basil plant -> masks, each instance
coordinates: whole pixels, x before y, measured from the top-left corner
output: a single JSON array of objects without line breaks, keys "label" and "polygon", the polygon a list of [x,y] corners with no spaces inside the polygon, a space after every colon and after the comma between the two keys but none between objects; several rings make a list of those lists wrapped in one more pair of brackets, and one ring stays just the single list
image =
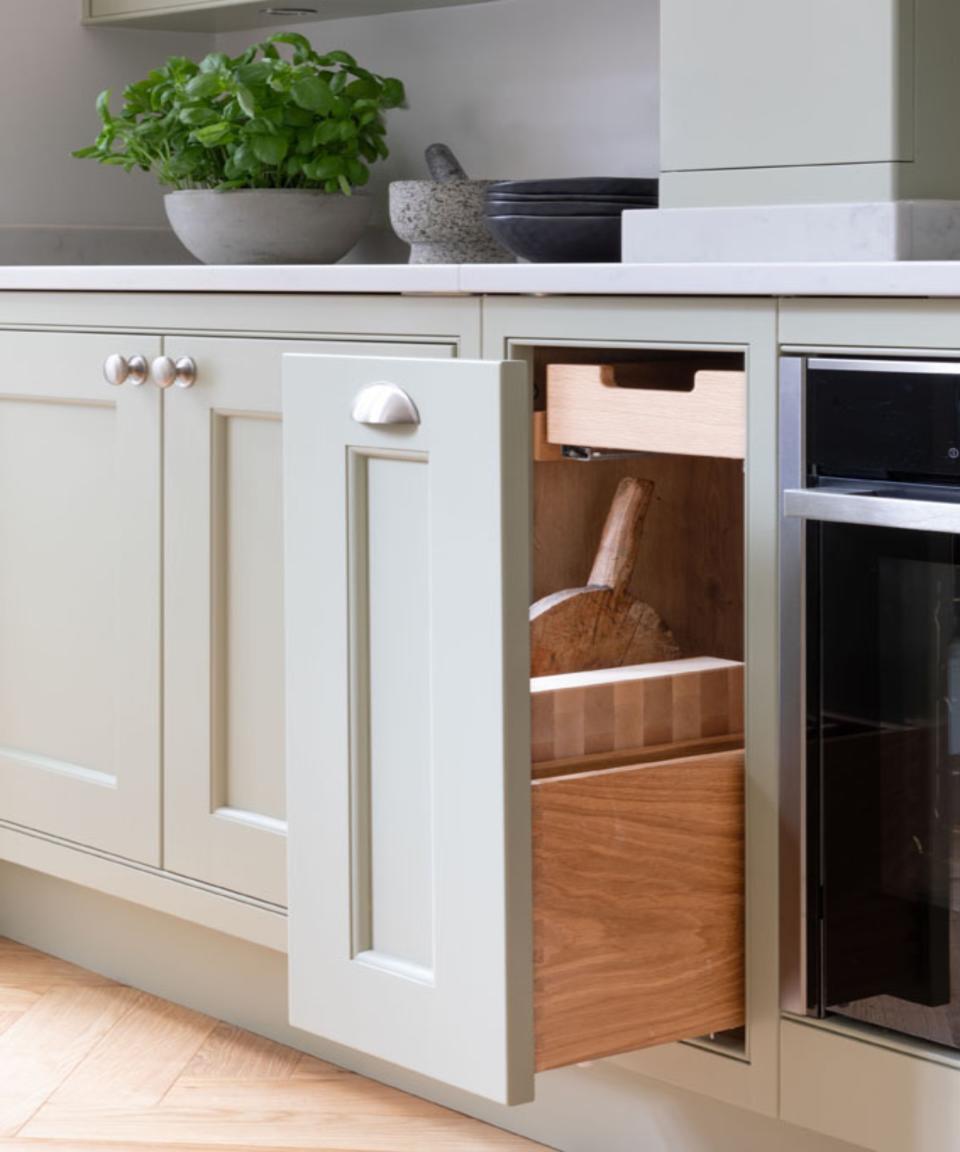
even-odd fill
[{"label": "basil plant", "polygon": [[[124,90],[122,112],[111,113],[109,89],[98,96],[97,107],[102,126],[95,143],[73,154],[109,165],[152,172],[162,184],[175,189],[316,189],[347,195],[368,181],[370,164],[387,157],[385,112],[406,104],[403,83],[366,71],[345,51],[318,54],[304,36],[284,32],[255,45],[236,58],[213,52],[198,63],[178,56]],[[278,45],[288,45],[293,51],[283,56]]]}]

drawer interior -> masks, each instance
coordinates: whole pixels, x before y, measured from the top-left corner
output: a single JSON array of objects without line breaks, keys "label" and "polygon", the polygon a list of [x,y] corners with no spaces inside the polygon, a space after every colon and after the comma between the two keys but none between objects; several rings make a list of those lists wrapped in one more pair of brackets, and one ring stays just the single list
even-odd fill
[{"label": "drawer interior", "polygon": [[[535,625],[531,685],[536,1065],[542,1070],[679,1040],[721,1036],[729,1053],[742,1052],[744,1033],[744,493],[742,458],[679,453],[672,433],[638,451],[605,452],[615,444],[582,442],[576,459],[548,440],[547,383],[553,365],[618,366],[620,376],[683,392],[698,371],[744,374],[739,354],[537,348],[532,354],[536,386],[533,422],[535,487],[532,621],[596,587],[597,572],[627,574],[599,610],[601,625],[629,628],[645,616],[624,609],[624,600],[647,606],[672,643],[671,658],[606,664],[593,658],[580,627],[558,673],[544,674],[539,625]],[[636,532],[622,532],[611,551],[609,533],[641,503]],[[629,442],[639,415],[618,416],[621,443]],[[616,565],[629,552],[626,569]]]}]

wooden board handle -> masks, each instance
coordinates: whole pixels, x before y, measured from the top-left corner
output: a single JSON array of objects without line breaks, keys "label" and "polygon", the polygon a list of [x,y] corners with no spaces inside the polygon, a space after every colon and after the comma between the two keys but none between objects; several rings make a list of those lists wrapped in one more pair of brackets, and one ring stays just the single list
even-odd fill
[{"label": "wooden board handle", "polygon": [[653,495],[654,483],[625,476],[618,485],[606,519],[600,543],[588,581],[588,585],[608,587],[618,594],[625,592],[629,585],[635,566],[644,523]]}]

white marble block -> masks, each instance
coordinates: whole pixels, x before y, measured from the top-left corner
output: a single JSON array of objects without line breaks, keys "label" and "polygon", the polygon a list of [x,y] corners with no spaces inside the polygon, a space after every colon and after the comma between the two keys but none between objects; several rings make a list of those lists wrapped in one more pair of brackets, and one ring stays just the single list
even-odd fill
[{"label": "white marble block", "polygon": [[939,261],[960,259],[960,201],[915,200],[895,202],[818,204],[663,209],[625,212],[623,216],[623,263],[710,263]]}]

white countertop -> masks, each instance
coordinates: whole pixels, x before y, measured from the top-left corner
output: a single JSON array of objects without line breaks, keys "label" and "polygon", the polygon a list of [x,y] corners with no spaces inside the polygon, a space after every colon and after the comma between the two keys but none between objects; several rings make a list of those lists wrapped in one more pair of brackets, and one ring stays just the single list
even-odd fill
[{"label": "white countertop", "polygon": [[879,297],[960,297],[960,261],[954,262],[744,264],[454,265],[221,266],[174,265],[156,266],[0,266],[0,291],[323,293],[363,293],[631,295],[681,295]]}]

